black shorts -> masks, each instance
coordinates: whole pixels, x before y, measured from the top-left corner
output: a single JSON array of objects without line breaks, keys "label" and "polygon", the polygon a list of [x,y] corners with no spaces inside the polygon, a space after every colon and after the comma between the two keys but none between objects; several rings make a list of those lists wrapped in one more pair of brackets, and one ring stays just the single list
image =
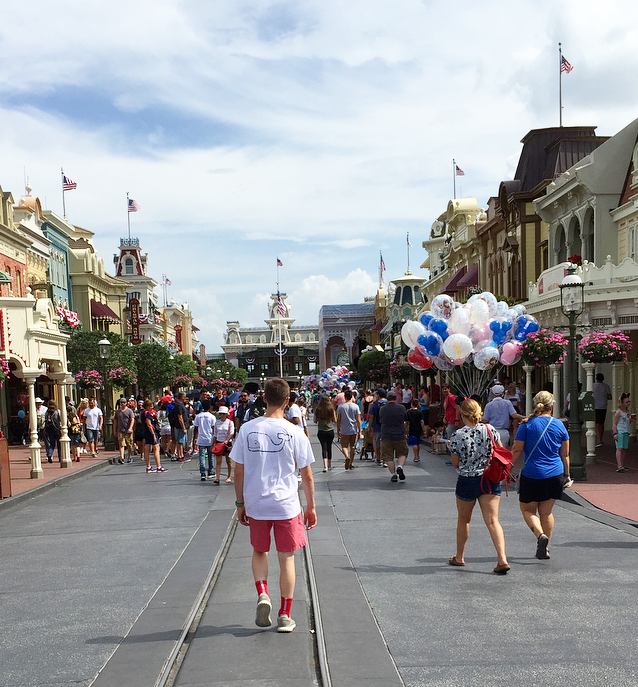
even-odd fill
[{"label": "black shorts", "polygon": [[519,502],[523,503],[540,502],[553,499],[560,500],[562,495],[564,480],[563,474],[557,476],[543,479],[535,479],[527,477],[522,474],[519,478]]},{"label": "black shorts", "polygon": [[424,422],[426,426],[429,426],[429,408],[425,409],[422,409],[421,411],[423,419]]},{"label": "black shorts", "polygon": [[595,409],[595,424],[604,425],[606,419],[607,409]]}]

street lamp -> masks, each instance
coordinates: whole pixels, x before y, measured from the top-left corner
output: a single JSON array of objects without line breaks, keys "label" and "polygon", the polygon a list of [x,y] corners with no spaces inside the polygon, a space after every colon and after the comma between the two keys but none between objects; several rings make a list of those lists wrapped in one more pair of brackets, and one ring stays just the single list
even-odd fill
[{"label": "street lamp", "polygon": [[576,273],[575,265],[570,265],[560,285],[561,295],[561,309],[563,313],[569,320],[569,333],[567,363],[568,381],[570,400],[570,415],[568,429],[570,440],[570,470],[572,478],[576,480],[586,480],[586,471],[581,448],[581,432],[579,412],[578,369],[578,362],[576,352],[576,320],[584,310],[584,284],[581,278]]},{"label": "street lamp", "polygon": [[266,375],[263,371],[260,376],[262,390],[266,389],[265,388]]},{"label": "street lamp", "polygon": [[114,450],[115,446],[113,438],[113,427],[111,414],[110,391],[110,385],[108,377],[108,361],[111,355],[111,342],[104,336],[98,343],[99,355],[103,362],[104,376],[104,396],[105,400],[104,405],[104,444],[105,450]]}]

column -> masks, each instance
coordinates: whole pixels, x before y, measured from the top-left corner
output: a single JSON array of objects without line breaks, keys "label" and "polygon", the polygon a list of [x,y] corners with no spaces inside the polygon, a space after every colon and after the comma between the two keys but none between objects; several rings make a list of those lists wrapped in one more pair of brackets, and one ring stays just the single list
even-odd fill
[{"label": "column", "polygon": [[37,412],[35,402],[35,395],[34,386],[37,376],[26,376],[25,374],[24,378],[27,385],[29,401],[29,412],[30,454],[31,466],[30,477],[33,479],[43,478],[43,474],[40,451],[41,447],[38,441],[37,418]]},{"label": "column", "polygon": [[553,413],[553,417],[559,419],[561,416],[562,408],[560,390],[560,372],[561,364],[550,364],[550,369],[552,377],[553,393],[554,398]]},{"label": "column", "polygon": [[71,465],[70,452],[70,440],[68,434],[68,422],[65,398],[66,390],[66,384],[58,382],[57,386],[58,388],[59,408],[61,427],[60,445],[61,449],[60,454],[61,454],[60,467],[63,468],[67,468]]},{"label": "column", "polygon": [[[632,403],[631,412],[633,416],[636,412],[636,396],[634,392],[635,380],[635,362],[630,362],[625,364],[628,368],[629,376],[629,383],[628,390],[631,394]],[[630,423],[630,439],[635,442],[636,439],[636,422],[635,420]]]},{"label": "column", "polygon": [[[595,421],[588,420],[585,424],[586,426],[586,444],[587,448],[586,459],[586,464],[592,464],[596,463],[596,458],[595,445],[596,441],[595,430]],[[596,366],[595,363],[583,362],[582,367],[586,373],[586,392],[593,392],[594,376]]]},{"label": "column", "polygon": [[612,365],[612,382],[611,386],[612,392],[612,399],[611,403],[612,407],[612,415],[616,411],[621,392],[621,377],[622,371],[621,369],[622,363],[614,362]]},{"label": "column", "polygon": [[535,367],[531,365],[523,365],[523,370],[525,371],[526,379],[526,384],[525,382],[526,390],[525,389],[526,397],[526,402],[525,413],[528,417],[532,414],[533,404],[533,398],[534,394],[532,390],[532,373]]}]

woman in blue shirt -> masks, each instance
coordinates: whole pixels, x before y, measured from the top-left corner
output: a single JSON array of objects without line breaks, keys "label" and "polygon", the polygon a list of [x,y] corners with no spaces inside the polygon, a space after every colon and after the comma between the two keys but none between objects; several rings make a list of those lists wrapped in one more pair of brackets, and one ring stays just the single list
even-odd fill
[{"label": "woman in blue shirt", "polygon": [[562,422],[552,417],[554,399],[552,394],[547,391],[540,391],[534,398],[534,411],[528,420],[522,421],[517,431],[513,448],[514,464],[524,454],[523,466],[520,477],[519,499],[521,511],[526,522],[537,538],[536,559],[549,559],[548,546],[554,526],[554,519],[552,511],[555,500],[560,499],[565,483],[570,480],[569,455],[569,436]]}]

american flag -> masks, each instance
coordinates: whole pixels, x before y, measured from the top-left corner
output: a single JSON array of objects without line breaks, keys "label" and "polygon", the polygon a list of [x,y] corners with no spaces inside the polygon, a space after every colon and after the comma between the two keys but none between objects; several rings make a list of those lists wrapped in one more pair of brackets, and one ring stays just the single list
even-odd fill
[{"label": "american flag", "polygon": [[409,239],[409,232],[406,237],[407,242],[407,246],[411,248],[412,247],[413,247]]},{"label": "american flag", "polygon": [[284,303],[279,293],[277,295],[277,310],[278,312],[282,317],[286,315],[286,308]]},{"label": "american flag", "polygon": [[386,271],[386,267],[383,259],[381,253],[380,256],[380,269],[381,279],[382,283],[385,283],[385,280],[383,274]]},{"label": "american flag", "polygon": [[465,174],[463,170],[457,165],[455,165],[455,172],[456,176],[464,176]]},{"label": "american flag", "polygon": [[128,212],[136,212],[141,209],[141,208],[140,204],[136,201],[132,199],[128,198]]},{"label": "american flag", "polygon": [[165,277],[162,282],[162,285],[168,286],[172,285],[172,282],[166,277]]},{"label": "american flag", "polygon": [[283,266],[283,262],[278,258],[277,259],[277,267],[279,267]]},{"label": "american flag", "polygon": [[77,183],[73,181],[69,178],[64,175],[63,176],[63,191],[67,191],[74,190],[77,188]]},{"label": "american flag", "polygon": [[560,71],[562,72],[569,73],[573,68],[573,66],[568,62],[564,56],[561,56],[561,62]]}]

